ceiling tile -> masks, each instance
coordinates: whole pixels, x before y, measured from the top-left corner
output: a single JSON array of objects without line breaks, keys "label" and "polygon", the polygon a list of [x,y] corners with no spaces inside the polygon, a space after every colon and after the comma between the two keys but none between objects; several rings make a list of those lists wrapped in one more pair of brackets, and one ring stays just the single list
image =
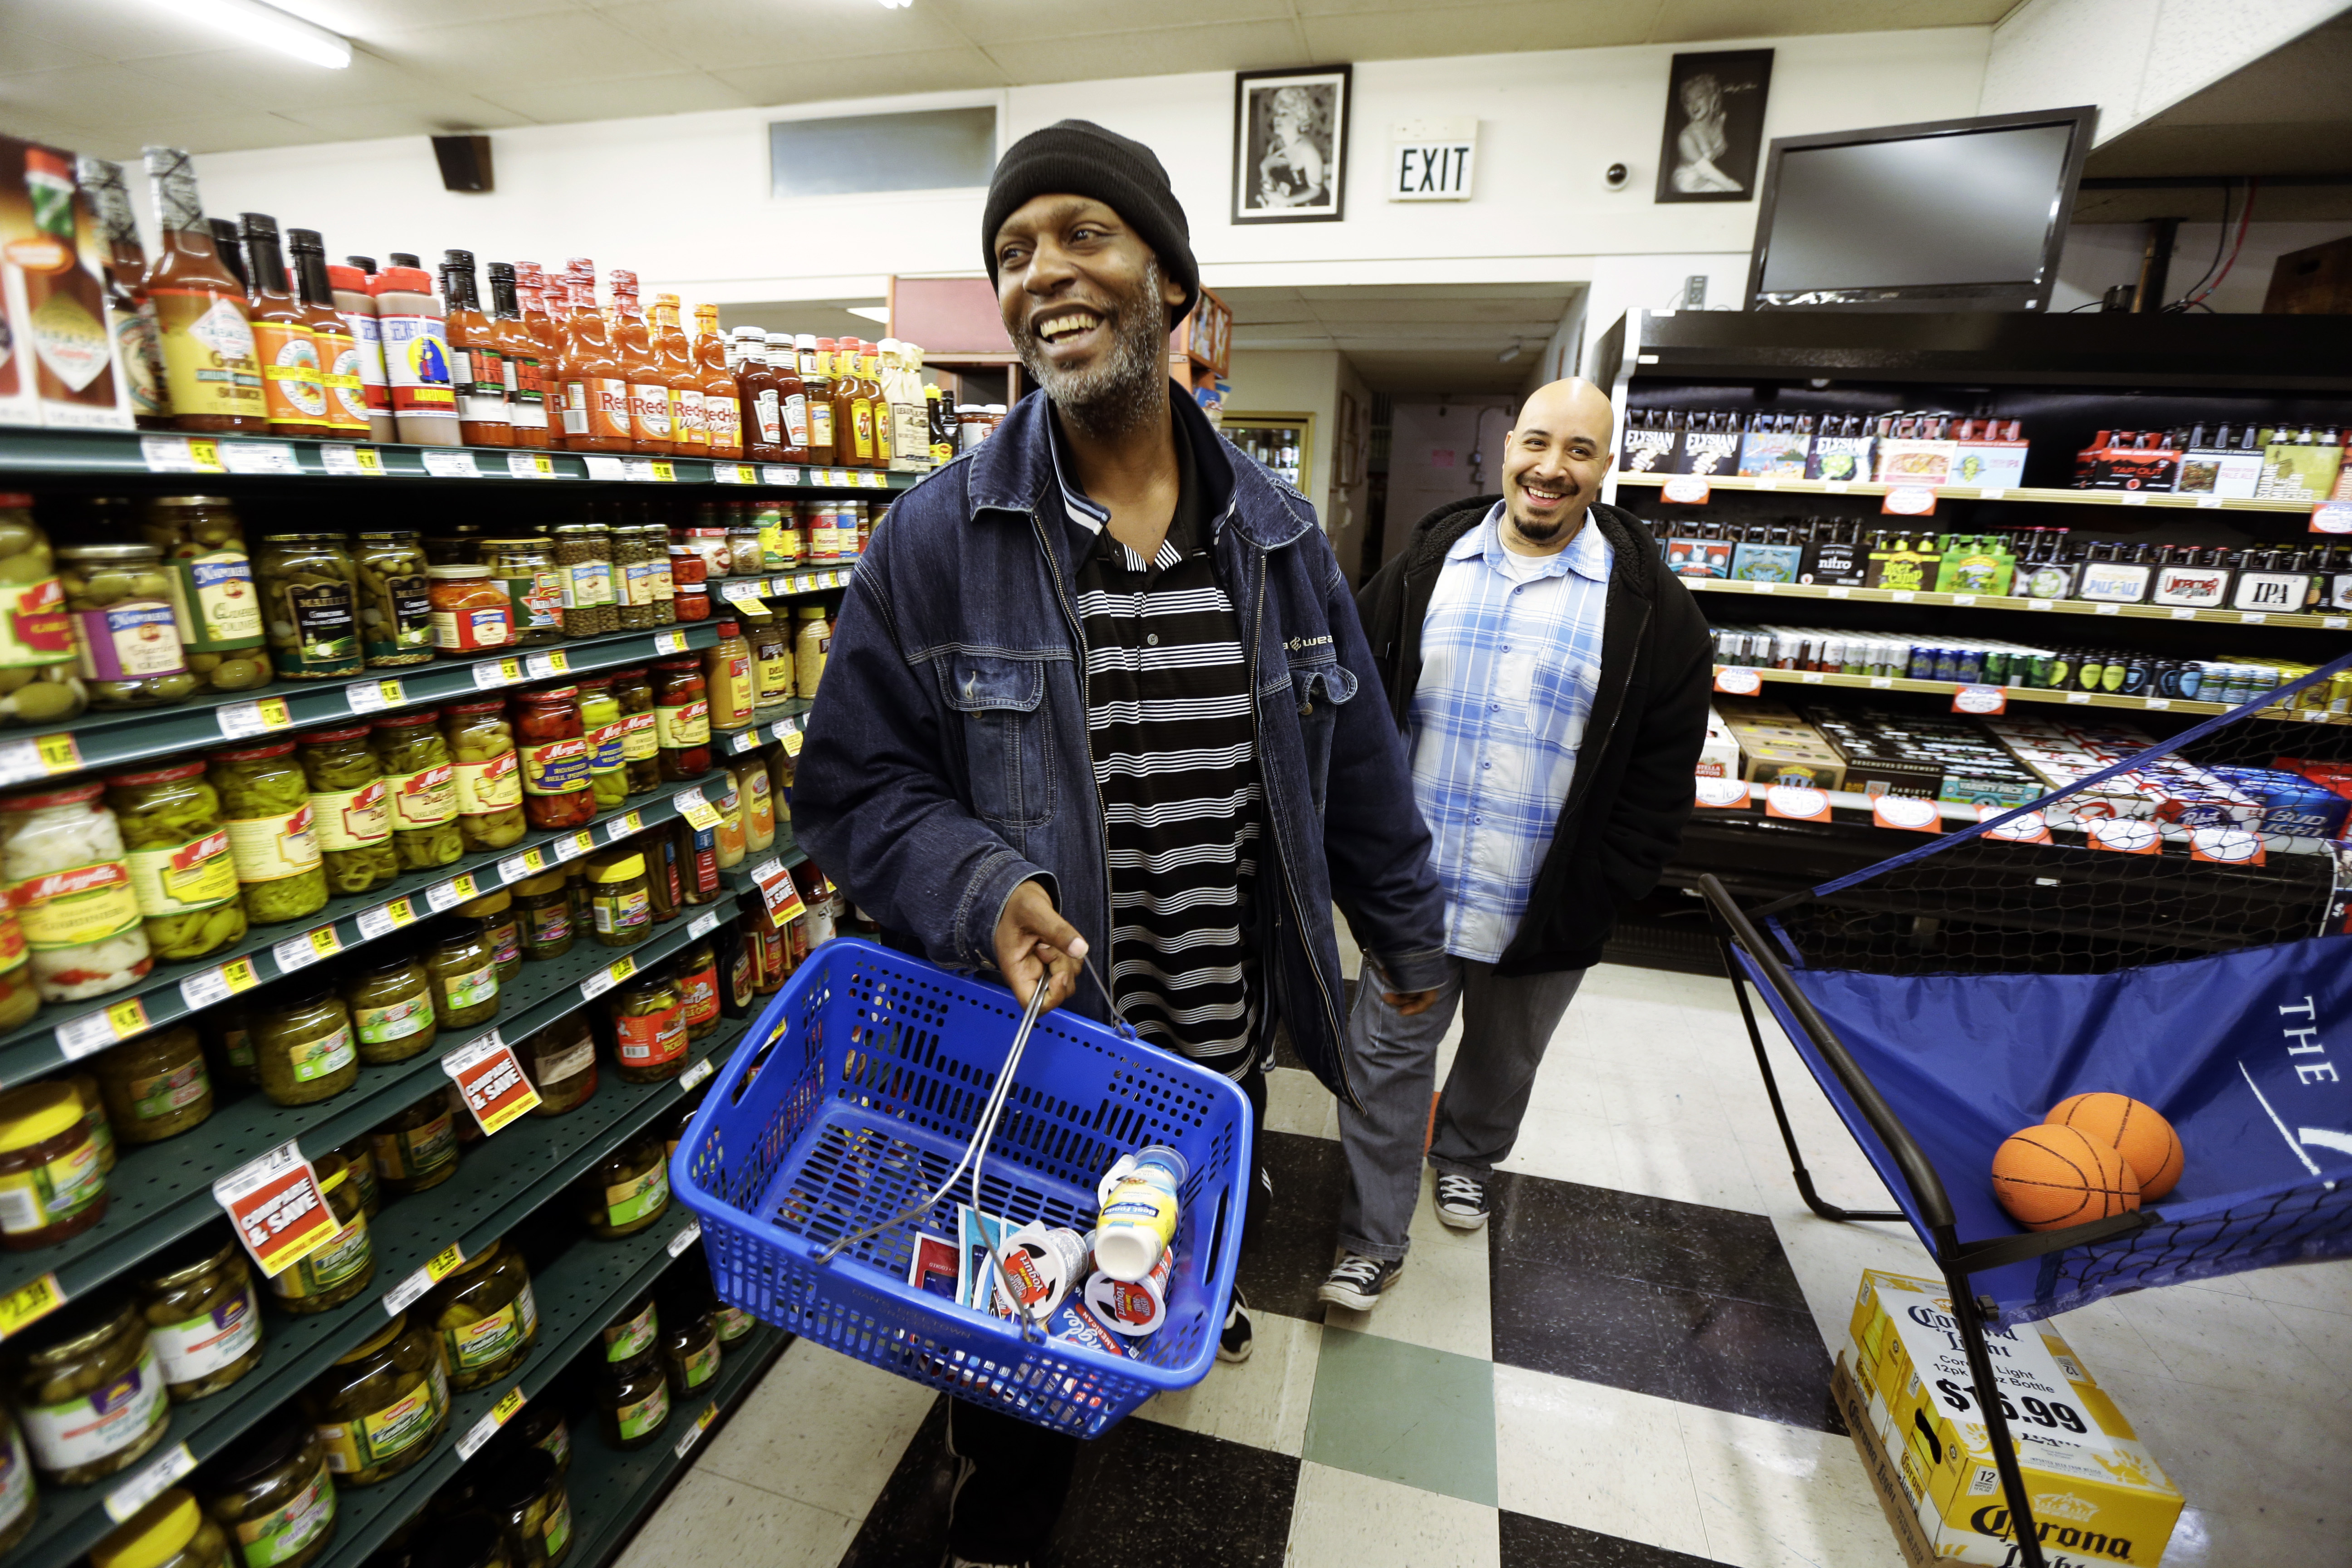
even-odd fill
[{"label": "ceiling tile", "polygon": [[674,72],[687,68],[686,61],[659,46],[634,37],[599,17],[578,11],[379,35],[369,41],[373,52],[444,85],[478,93],[499,102],[508,99],[499,89],[541,89],[583,81]]},{"label": "ceiling tile", "polygon": [[320,140],[318,132],[302,122],[260,110],[244,110],[204,115],[175,117],[160,116],[141,121],[139,137],[117,141],[110,146],[87,146],[80,148],[130,162],[137,158],[140,142],[170,145],[199,153],[314,143]]},{"label": "ceiling tile", "polygon": [[257,48],[215,49],[129,61],[127,68],[216,112],[236,106],[258,106],[300,118],[310,109],[331,106],[383,103],[420,99],[436,90],[427,79],[362,49],[355,50],[350,68],[325,69],[276,51]]},{"label": "ceiling tile", "polygon": [[19,34],[105,60],[123,60],[156,55],[218,49],[230,34],[175,11],[166,0],[0,0],[0,35],[12,39]]},{"label": "ceiling tile", "polygon": [[308,109],[302,111],[303,122],[314,127],[321,139],[342,141],[489,131],[532,123],[535,118],[481,98],[457,93],[431,91],[409,100],[379,104],[361,104]]},{"label": "ceiling tile", "polygon": [[231,107],[219,94],[196,85],[150,76],[132,67],[110,64],[33,73],[0,79],[0,103],[46,114],[68,123],[103,122],[120,113],[122,105],[138,105],[138,134],[150,141],[157,140],[144,130],[151,121],[223,113]]},{"label": "ceiling tile", "polygon": [[[887,10],[868,0],[632,0],[602,7],[600,15],[614,26],[701,68],[731,68],[961,47],[967,41],[939,9],[928,3],[907,9]],[[912,89],[929,89],[928,80]]]},{"label": "ceiling tile", "polygon": [[745,93],[707,74],[697,71],[598,81],[560,82],[497,89],[492,101],[543,123],[625,118],[746,107],[753,101]]},{"label": "ceiling tile", "polygon": [[1015,82],[1044,83],[1108,78],[1154,76],[1193,71],[1220,71],[1310,63],[1302,58],[1297,28],[1289,20],[1180,27],[1001,44],[986,50]]},{"label": "ceiling tile", "polygon": [[0,12],[0,75],[14,75],[26,72],[105,63],[111,56],[54,41],[13,25],[13,19],[5,12]]},{"label": "ceiling tile", "polygon": [[596,9],[591,0],[400,0],[396,6],[384,4],[384,0],[282,0],[289,6],[316,23],[361,40],[399,31]]},{"label": "ceiling tile", "polygon": [[1433,7],[1308,16],[1304,21],[1312,53],[1320,58],[1358,60],[1402,58],[1617,46],[1642,42],[1654,5],[1649,1],[1598,7],[1597,12],[1551,0],[1524,4],[1488,5],[1460,11]]},{"label": "ceiling tile", "polygon": [[[1133,32],[1139,16],[1130,0],[1063,0],[1051,6],[1039,5],[1033,0],[923,0],[952,21],[960,34],[985,47],[1003,43],[1072,39],[1097,34]],[[1181,9],[1181,22],[1189,26],[1257,21],[1287,21],[1293,12],[1289,0],[1189,0]],[[1172,8],[1150,19],[1173,20],[1179,13]]]},{"label": "ceiling tile", "polygon": [[1836,33],[1991,25],[2016,6],[2017,0],[1666,0],[1646,42],[1675,43]]},{"label": "ceiling tile", "polygon": [[712,71],[713,76],[743,92],[753,104],[782,105],[916,90],[940,90],[1001,87],[1010,83],[1006,71],[972,47],[900,56],[874,56],[827,62],[822,75],[814,75],[798,66],[783,65]]}]

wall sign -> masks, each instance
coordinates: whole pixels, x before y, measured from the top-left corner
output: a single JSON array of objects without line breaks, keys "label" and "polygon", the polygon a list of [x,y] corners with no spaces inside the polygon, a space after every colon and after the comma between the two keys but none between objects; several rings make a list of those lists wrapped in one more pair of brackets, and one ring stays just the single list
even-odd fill
[{"label": "wall sign", "polygon": [[1465,201],[1471,198],[1478,122],[1475,117],[1402,121],[1392,124],[1386,197],[1392,201]]}]

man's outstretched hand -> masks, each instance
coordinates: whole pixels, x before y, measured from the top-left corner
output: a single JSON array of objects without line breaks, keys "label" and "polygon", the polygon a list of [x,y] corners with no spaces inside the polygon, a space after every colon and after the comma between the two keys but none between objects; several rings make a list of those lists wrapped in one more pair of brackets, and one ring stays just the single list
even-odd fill
[{"label": "man's outstretched hand", "polygon": [[1025,1007],[1042,974],[1051,975],[1045,1009],[1056,1007],[1073,994],[1088,945],[1081,934],[1058,913],[1041,882],[1033,879],[1020,884],[1007,900],[993,936],[996,964]]}]

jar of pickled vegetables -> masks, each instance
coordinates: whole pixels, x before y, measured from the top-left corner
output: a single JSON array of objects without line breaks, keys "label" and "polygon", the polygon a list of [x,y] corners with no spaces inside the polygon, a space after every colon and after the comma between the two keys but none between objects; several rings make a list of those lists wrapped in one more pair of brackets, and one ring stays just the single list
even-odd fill
[{"label": "jar of pickled vegetables", "polygon": [[379,1181],[374,1167],[370,1139],[364,1134],[334,1148],[331,1152],[342,1161],[358,1194],[362,1210],[371,1219],[381,1211],[382,1199]]},{"label": "jar of pickled vegetables", "polygon": [[574,1011],[526,1038],[516,1049],[523,1069],[541,1099],[530,1114],[544,1117],[560,1116],[578,1108],[594,1095],[597,1085],[596,1051],[587,1013]]},{"label": "jar of pickled vegetables", "polygon": [[589,781],[597,811],[619,810],[629,793],[625,765],[625,731],[623,715],[610,677],[583,677],[577,682],[578,700],[583,738],[589,744]]},{"label": "jar of pickled vegetables", "polygon": [[216,1078],[249,1088],[259,1088],[259,1073],[252,1042],[252,1026],[256,1010],[240,999],[207,1010],[199,1016],[213,1066]]},{"label": "jar of pickled vegetables", "polygon": [[0,725],[52,724],[79,716],[89,706],[89,692],[77,669],[73,631],[47,536],[32,517],[33,497],[21,492],[0,493],[0,585],[13,609],[0,619]]},{"label": "jar of pickled vegetables", "polygon": [[344,679],[360,674],[363,668],[356,565],[344,536],[328,533],[285,533],[262,536],[254,564],[260,583],[266,633],[278,675],[297,679]]},{"label": "jar of pickled vegetables", "polygon": [[299,1402],[325,1453],[327,1465],[343,1486],[366,1487],[391,1479],[425,1458],[446,1428],[450,1413],[450,1391],[436,1335],[422,1321],[404,1312],[341,1356],[304,1391]]},{"label": "jar of pickled vegetables", "polygon": [[75,1310],[50,1316],[6,1342],[5,1358],[10,1393],[38,1473],[50,1485],[82,1486],[127,1468],[155,1446],[170,1422],[164,1378],[144,1320],[133,1301],[113,1294]]},{"label": "jar of pickled vegetables", "polygon": [[334,1482],[316,1432],[299,1419],[288,1419],[284,1425],[243,1442],[223,1468],[210,1469],[203,1500],[207,1512],[231,1537],[242,1568],[306,1568],[322,1554],[334,1537],[338,1517]]},{"label": "jar of pickled vegetables", "polygon": [[[204,1515],[193,1494],[183,1489],[170,1489],[133,1514],[89,1552],[89,1568],[231,1568],[227,1539],[218,1525]],[[18,1540],[0,1528],[0,1551]]]},{"label": "jar of pickled vegetables", "polygon": [[418,530],[394,530],[362,532],[354,560],[359,597],[362,651],[369,668],[395,668],[429,662],[435,656],[435,626],[427,563]]},{"label": "jar of pickled vegetables", "polygon": [[293,985],[290,995],[281,992],[277,1005],[255,1018],[253,1042],[263,1093],[278,1105],[304,1105],[326,1100],[350,1087],[356,1079],[359,1058],[349,1008],[320,979]]},{"label": "jar of pickled vegetables", "polygon": [[562,575],[563,625],[566,635],[574,637],[600,635],[617,629],[608,530],[601,523],[563,524],[554,530],[555,560]]},{"label": "jar of pickled vegetables", "polygon": [[369,729],[363,724],[306,732],[298,740],[296,755],[307,783],[316,834],[329,886],[338,896],[362,893],[388,883],[399,876],[400,865],[393,841],[389,802],[381,764],[368,744]]},{"label": "jar of pickled vegetables", "polygon": [[654,693],[649,668],[640,667],[612,671],[612,689],[622,711],[623,752],[628,794],[635,795],[657,790],[661,784]]},{"label": "jar of pickled vegetables", "polygon": [[328,1310],[356,1297],[373,1279],[375,1258],[362,1197],[342,1154],[331,1152],[313,1160],[313,1170],[338,1228],[324,1245],[268,1281],[282,1310],[294,1314],[312,1314]]},{"label": "jar of pickled vegetables", "polygon": [[695,779],[709,770],[711,763],[709,709],[705,679],[699,661],[686,658],[662,661],[654,666],[657,757],[662,779],[670,783]]},{"label": "jar of pickled vegetables", "polygon": [[397,953],[364,959],[342,979],[341,994],[352,1018],[360,1059],[371,1063],[396,1062],[417,1056],[433,1046],[437,1030],[430,978],[423,963],[412,953]]},{"label": "jar of pickled vegetables", "polygon": [[59,1080],[73,1089],[83,1110],[86,1128],[98,1151],[101,1171],[112,1172],[118,1161],[117,1144],[101,1090],[94,1073],[84,1070],[68,1073]]},{"label": "jar of pickled vegetables", "polygon": [[5,898],[0,898],[0,1032],[10,1031],[28,1022],[37,1015],[42,1001],[32,976],[30,951],[13,910],[6,907]]},{"label": "jar of pickled vegetables", "polygon": [[459,1160],[457,1129],[446,1092],[436,1089],[370,1133],[371,1156],[382,1188],[395,1196],[404,1196],[436,1187],[457,1174]]},{"label": "jar of pickled vegetables", "polygon": [[468,1028],[492,1020],[499,1013],[500,991],[495,955],[483,921],[457,916],[446,923],[442,938],[424,953],[424,962],[433,983],[436,1009],[441,1026],[451,1029]]},{"label": "jar of pickled vegetables", "polygon": [[262,1360],[263,1322],[251,1271],[236,1240],[224,1237],[215,1226],[142,1268],[134,1283],[139,1306],[154,1345],[172,1401],[184,1403],[222,1392],[257,1367]]},{"label": "jar of pickled vegetables", "polygon": [[584,736],[576,687],[565,686],[517,694],[513,710],[527,817],[534,827],[561,828],[583,826],[593,818],[596,805],[590,781],[590,746]]},{"label": "jar of pickled vegetables", "polygon": [[675,962],[676,982],[681,1003],[681,1016],[688,1040],[701,1039],[718,1028],[721,1018],[719,967],[714,943],[706,936],[689,944]]},{"label": "jar of pickled vegetables", "polygon": [[651,931],[651,913],[645,858],[639,847],[626,845],[593,855],[584,863],[591,889],[593,925],[600,943],[609,947],[632,946],[646,940]]},{"label": "jar of pickled vegetables", "polygon": [[513,641],[509,604],[505,585],[494,581],[488,566],[453,564],[430,567],[429,571],[435,647],[443,654],[453,655],[503,649]]},{"label": "jar of pickled vegetables", "polygon": [[327,903],[328,889],[305,773],[293,758],[294,742],[283,741],[212,753],[207,774],[225,808],[232,854],[248,921],[256,926],[278,923],[312,914]]},{"label": "jar of pickled vegetables", "polygon": [[584,1175],[576,1192],[577,1211],[592,1233],[604,1239],[618,1239],[651,1226],[666,1211],[671,1199],[664,1142],[657,1132],[647,1132],[601,1158]]},{"label": "jar of pickled vegetables", "polygon": [[371,728],[370,743],[383,771],[395,849],[404,870],[430,869],[461,858],[465,848],[458,826],[455,769],[450,751],[438,728],[438,710],[427,710],[378,720]]},{"label": "jar of pickled vegetables", "polygon": [[443,733],[455,763],[457,823],[466,849],[471,853],[509,847],[528,831],[518,746],[501,699],[488,698],[453,702],[444,711]]},{"label": "jar of pickled vegetables", "polygon": [[146,1145],[194,1129],[212,1114],[214,1093],[198,1032],[192,1025],[179,1024],[100,1052],[91,1062],[115,1135],[124,1143]]},{"label": "jar of pickled vegetables", "polygon": [[138,530],[146,542],[160,549],[188,670],[205,689],[245,691],[266,686],[271,679],[259,589],[239,521],[229,500],[218,497],[185,496],[151,499]]},{"label": "jar of pickled vegetables", "polygon": [[625,527],[611,530],[611,542],[617,626],[622,629],[646,629],[661,623],[656,605],[655,552],[639,528]]},{"label": "jar of pickled vegetables", "polygon": [[520,975],[523,961],[520,927],[520,920],[511,890],[500,888],[479,898],[455,906],[454,914],[478,920],[489,942],[501,987],[511,984]]},{"label": "jar of pickled vegetables", "polygon": [[560,957],[570,950],[575,934],[564,869],[558,868],[515,885],[520,939],[526,960],[540,962]]},{"label": "jar of pickled vegetables", "polygon": [[536,1342],[539,1322],[529,1271],[520,1254],[501,1239],[464,1262],[417,1303],[416,1317],[439,1331],[453,1388],[462,1391],[487,1386],[520,1369]]},{"label": "jar of pickled vegetables", "polygon": [[205,957],[240,940],[247,930],[227,832],[219,820],[220,802],[199,761],[109,777],[107,797],[127,847],[126,860],[152,953],[163,961],[181,962]]},{"label": "jar of pickled vegetables", "polygon": [[555,563],[553,540],[544,535],[515,535],[483,539],[478,547],[479,563],[490,568],[491,577],[506,591],[514,645],[531,647],[564,639],[562,575]]},{"label": "jar of pickled vegetables", "polygon": [[722,1357],[714,1314],[707,1309],[695,1313],[674,1312],[663,1331],[662,1350],[674,1394],[682,1398],[697,1394],[717,1377]]},{"label": "jar of pickled vegetables", "polygon": [[711,598],[709,585],[705,582],[679,583],[676,587],[675,612],[679,623],[708,621],[711,613]]},{"label": "jar of pickled vegetables", "polygon": [[146,977],[153,963],[117,820],[100,799],[104,786],[96,782],[0,799],[0,873],[28,950],[32,979],[43,1001],[61,1003],[105,994]]},{"label": "jar of pickled vegetables", "polygon": [[676,981],[658,971],[623,985],[614,995],[610,1016],[614,1025],[618,1077],[626,1083],[663,1082],[679,1075],[684,1069],[688,1039],[681,994]]},{"label": "jar of pickled vegetables", "polygon": [[78,662],[92,707],[101,710],[152,708],[184,701],[202,683],[186,668],[160,551],[147,544],[84,544],[58,551],[68,612],[72,617]]},{"label": "jar of pickled vegetables", "polygon": [[106,1211],[108,1195],[100,1152],[88,1124],[79,1098],[69,1085],[50,1080],[0,1092],[0,1245],[13,1251],[31,1250],[68,1239],[98,1223]]}]

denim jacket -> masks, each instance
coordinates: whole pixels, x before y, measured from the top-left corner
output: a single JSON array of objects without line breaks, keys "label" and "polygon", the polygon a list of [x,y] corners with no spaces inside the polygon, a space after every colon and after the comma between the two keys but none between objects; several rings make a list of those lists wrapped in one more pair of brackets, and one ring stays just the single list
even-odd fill
[{"label": "denim jacket", "polygon": [[[898,499],[873,536],[840,611],[793,793],[793,824],[811,854],[884,929],[948,968],[993,967],[993,932],[1007,898],[1024,879],[1042,879],[1062,914],[1087,939],[1097,973],[1110,977],[1110,894],[1105,836],[1088,741],[1085,662],[1073,587],[1078,563],[1055,479],[1046,398],[1033,392],[989,439]],[[1328,910],[1335,899],[1393,987],[1434,987],[1444,975],[1442,895],[1429,863],[1430,837],[1414,805],[1406,759],[1349,589],[1307,501],[1217,436],[1180,387],[1171,398],[1199,458],[1219,577],[1233,602],[1250,661],[1268,866],[1262,867],[1255,938],[1270,1003],[1306,1064],[1338,1095],[1355,1100],[1345,1062],[1342,976]],[[1071,1005],[1097,1020],[1109,1016],[1098,988],[1083,976]]]}]

